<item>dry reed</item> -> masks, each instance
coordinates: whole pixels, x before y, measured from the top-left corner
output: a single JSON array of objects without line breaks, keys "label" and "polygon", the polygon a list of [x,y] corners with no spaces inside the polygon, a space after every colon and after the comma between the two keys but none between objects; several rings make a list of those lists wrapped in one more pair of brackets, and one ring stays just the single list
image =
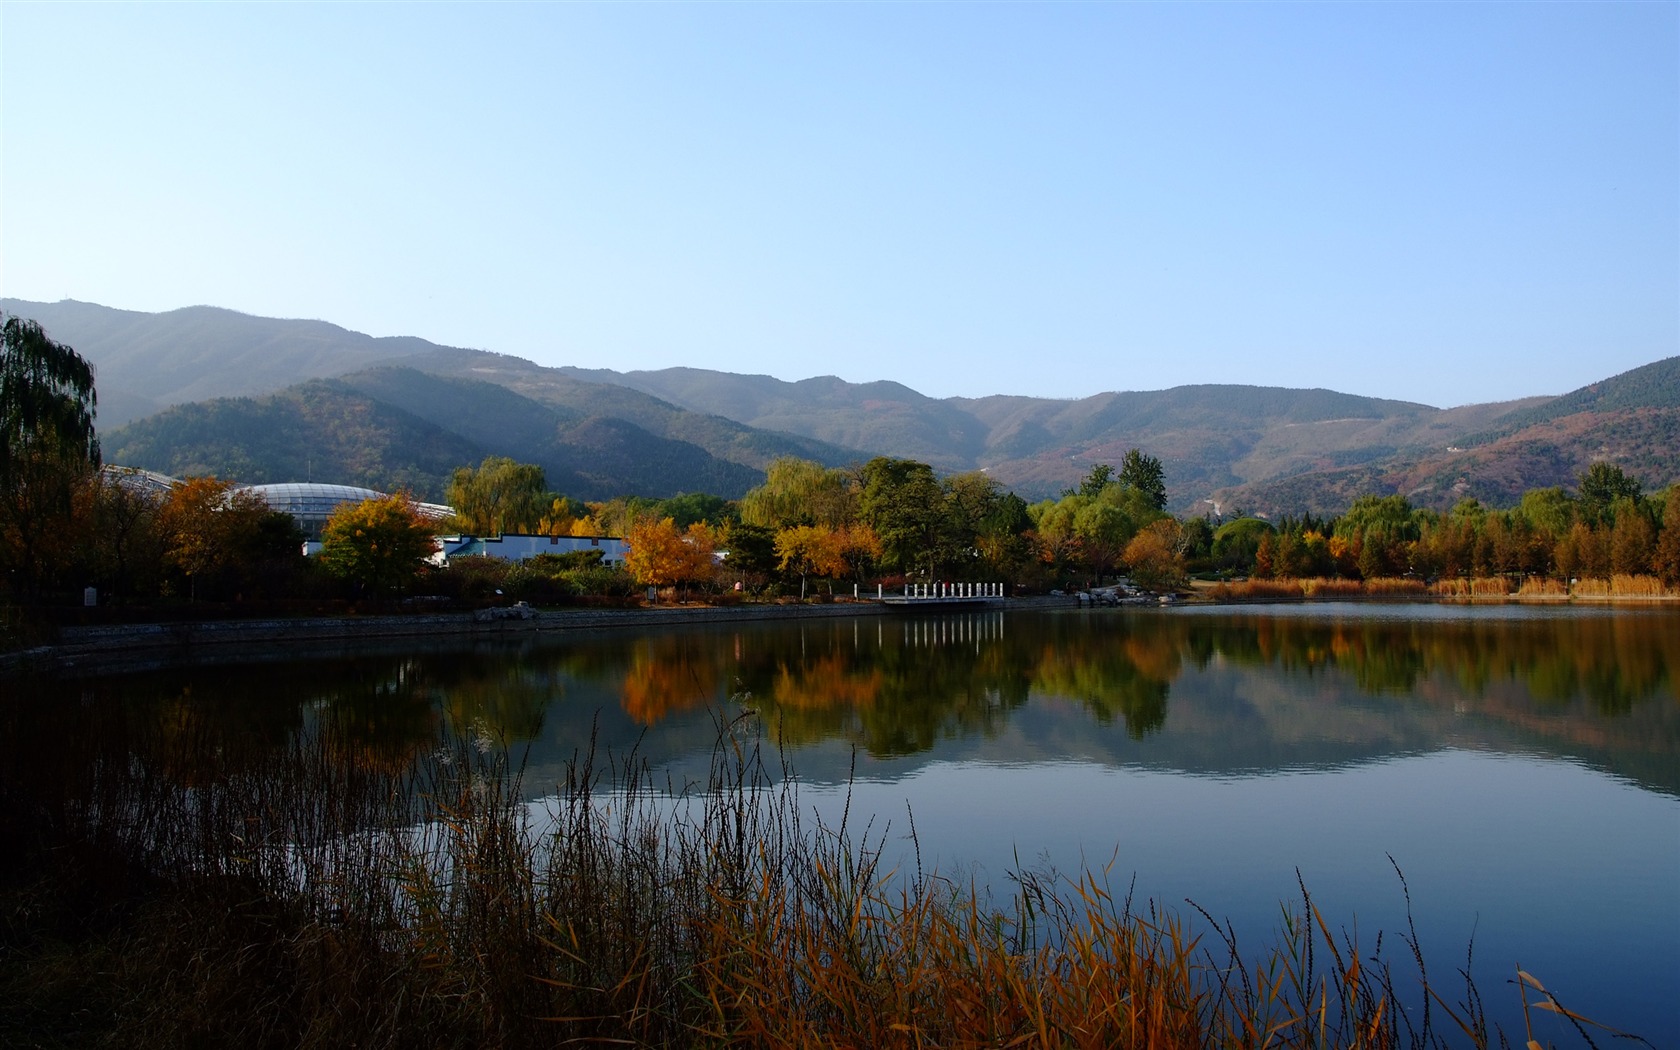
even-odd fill
[{"label": "dry reed", "polygon": [[1477,577],[1469,579],[1443,579],[1437,581],[1428,588],[1429,593],[1438,597],[1473,600],[1504,600],[1512,595],[1511,581],[1504,577]]},{"label": "dry reed", "polygon": [[1639,598],[1657,598],[1674,596],[1676,592],[1667,587],[1656,577],[1645,575],[1615,574],[1608,580],[1600,578],[1580,579],[1572,583],[1571,592],[1576,597],[1607,598],[1622,597]]},{"label": "dry reed", "polygon": [[1430,592],[1424,581],[1415,578],[1393,577],[1374,577],[1363,582],[1363,592],[1366,596],[1379,597],[1421,597]]},{"label": "dry reed", "polygon": [[[0,1037],[56,1042],[64,1029],[58,998],[85,1003],[124,1045],[517,1047],[588,1043],[667,1046],[1076,1047],[1402,1047],[1495,1045],[1468,977],[1464,997],[1451,1008],[1429,983],[1414,933],[1406,940],[1426,995],[1422,1013],[1405,1010],[1382,949],[1333,932],[1304,889],[1278,944],[1248,956],[1229,924],[1200,935],[1181,917],[1112,892],[1104,874],[1016,873],[1008,901],[921,871],[887,871],[884,828],[803,824],[793,778],[763,761],[758,732],[740,719],[721,726],[709,782],[688,793],[658,787],[634,754],[615,760],[583,747],[552,799],[538,810],[524,802],[519,776],[488,741],[453,742],[402,776],[345,759],[344,744],[322,731],[260,760],[209,763],[183,778],[194,739],[113,751],[38,813],[56,812],[55,858],[79,850],[90,871],[131,873],[109,922],[83,931],[77,972],[60,973],[34,930],[30,979],[0,985],[16,1002],[0,1015]],[[0,780],[8,803],[24,781]]]},{"label": "dry reed", "polygon": [[1229,602],[1295,600],[1304,597],[1301,581],[1285,579],[1250,579],[1243,581],[1221,583],[1214,587],[1210,593],[1213,600]]},{"label": "dry reed", "polygon": [[1301,588],[1306,597],[1316,599],[1357,597],[1367,593],[1367,588],[1361,581],[1344,579],[1332,579],[1317,577],[1301,581]]},{"label": "dry reed", "polygon": [[1550,578],[1530,576],[1524,579],[1517,591],[1517,597],[1524,599],[1565,599],[1569,597],[1569,586],[1562,581]]},{"label": "dry reed", "polygon": [[1268,601],[1357,599],[1364,598],[1421,597],[1434,592],[1420,580],[1403,578],[1374,578],[1363,581],[1337,578],[1314,577],[1308,578],[1253,579],[1244,581],[1218,584],[1208,592],[1211,599],[1217,602],[1264,602]]}]

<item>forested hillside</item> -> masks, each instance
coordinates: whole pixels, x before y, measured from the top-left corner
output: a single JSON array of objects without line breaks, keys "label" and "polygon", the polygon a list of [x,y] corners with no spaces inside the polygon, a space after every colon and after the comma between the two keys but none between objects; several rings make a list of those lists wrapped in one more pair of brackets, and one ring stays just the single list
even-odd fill
[{"label": "forested hillside", "polygon": [[107,460],[181,476],[209,474],[253,484],[314,478],[383,489],[407,488],[426,500],[442,501],[452,471],[494,453],[542,465],[550,487],[580,499],[606,499],[619,495],[668,496],[690,490],[737,497],[762,478],[759,470],[713,457],[695,444],[660,437],[622,419],[558,412],[491,383],[444,379],[404,368],[388,368],[334,380],[315,380],[263,398],[225,399],[180,406],[116,430],[105,438]]},{"label": "forested hillside", "polygon": [[761,470],[777,457],[792,455],[834,465],[867,458],[874,453],[862,446],[842,447],[830,442],[747,424],[726,415],[689,410],[621,384],[584,379],[570,369],[547,368],[517,357],[477,351],[439,349],[404,363],[433,374],[495,383],[559,412],[621,419],[667,439],[701,446],[715,457]]},{"label": "forested hillside", "polygon": [[209,475],[250,484],[305,480],[328,481],[387,490],[407,488],[423,499],[439,501],[452,471],[459,465],[478,462],[488,451],[485,447],[392,406],[386,405],[334,380],[316,380],[261,398],[224,398],[178,406],[104,435],[105,461],[163,472],[178,477]]},{"label": "forested hillside", "polygon": [[[299,476],[298,465],[313,465],[314,476],[390,487],[400,481],[430,490],[440,475],[428,456],[455,448],[458,466],[488,452],[544,464],[554,484],[575,495],[745,491],[770,461],[788,455],[836,466],[883,455],[919,460],[946,472],[978,470],[1029,500],[1059,494],[1100,463],[1116,463],[1128,448],[1145,449],[1163,463],[1171,507],[1181,513],[1233,506],[1266,514],[1334,512],[1361,494],[1403,494],[1419,505],[1444,508],[1468,494],[1497,505],[1535,486],[1567,484],[1592,461],[1611,460],[1654,490],[1680,477],[1680,357],[1659,361],[1566,394],[1447,409],[1332,391],[1205,384],[1144,392],[1111,391],[1069,401],[1016,395],[934,399],[892,381],[853,383],[829,376],[794,381],[689,368],[623,373],[598,368],[546,367],[517,357],[446,347],[411,338],[376,339],[321,322],[265,319],[202,306],[150,315],[73,302],[46,304],[5,300],[2,308],[37,320],[96,364],[107,455],[159,470],[214,469],[249,479]],[[169,403],[245,394],[245,398],[157,416],[127,430],[117,426]],[[305,441],[334,455],[299,453]],[[330,412],[320,398],[350,398]],[[328,386],[294,385],[328,377]]]},{"label": "forested hillside", "polygon": [[1680,480],[1680,357],[1659,362],[1498,418],[1495,425],[1443,448],[1403,451],[1362,466],[1321,470],[1234,488],[1224,495],[1229,503],[1280,513],[1334,513],[1362,494],[1403,494],[1416,505],[1445,511],[1462,498],[1474,498],[1492,506],[1509,506],[1529,490],[1554,486],[1569,488],[1595,462],[1613,463],[1653,491]]},{"label": "forested hillside", "polygon": [[69,300],[49,304],[0,298],[0,310],[37,320],[55,340],[69,344],[96,366],[99,386],[99,423],[107,430],[171,405],[220,397],[269,393],[311,378],[331,377],[437,348],[433,344],[411,337],[374,338],[321,321],[261,318],[209,306],[194,306],[158,314],[121,310]]}]

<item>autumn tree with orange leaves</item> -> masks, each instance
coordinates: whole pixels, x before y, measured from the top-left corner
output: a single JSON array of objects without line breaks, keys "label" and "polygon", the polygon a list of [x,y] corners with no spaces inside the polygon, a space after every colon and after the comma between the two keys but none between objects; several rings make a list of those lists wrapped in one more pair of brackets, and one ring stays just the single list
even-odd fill
[{"label": "autumn tree with orange leaves", "polygon": [[187,578],[189,596],[196,598],[202,581],[234,566],[247,551],[249,538],[257,534],[261,520],[270,513],[267,503],[258,494],[237,488],[233,483],[212,477],[196,477],[183,480],[172,488],[159,507],[158,524],[164,539],[164,561]]},{"label": "autumn tree with orange leaves", "polygon": [[703,523],[692,524],[685,530],[679,529],[672,518],[667,517],[657,521],[641,520],[632,525],[625,536],[629,549],[625,557],[625,567],[640,584],[655,587],[685,587],[710,581],[716,573],[715,553],[717,544],[716,531]]},{"label": "autumn tree with orange leaves", "polygon": [[860,579],[867,568],[881,557],[882,548],[880,537],[866,524],[858,523],[850,526],[800,525],[778,530],[774,544],[783,572],[797,572],[801,579],[801,597],[805,594],[807,576],[834,579],[850,576]]}]

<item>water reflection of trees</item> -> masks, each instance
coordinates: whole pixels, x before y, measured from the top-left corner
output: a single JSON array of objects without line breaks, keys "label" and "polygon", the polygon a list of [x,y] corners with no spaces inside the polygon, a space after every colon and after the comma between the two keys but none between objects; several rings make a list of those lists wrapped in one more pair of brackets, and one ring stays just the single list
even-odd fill
[{"label": "water reflection of trees", "polygon": [[[284,669],[210,668],[54,685],[105,712],[101,723],[145,741],[147,765],[183,785],[250,766],[305,731],[318,732],[337,760],[370,773],[400,771],[443,733],[498,744],[586,739],[603,703],[618,732],[657,729],[663,746],[687,746],[683,734],[707,738],[711,710],[750,708],[784,747],[842,739],[879,758],[927,752],[944,740],[999,737],[1032,697],[1086,715],[1093,742],[1105,726],[1121,727],[1138,747],[1160,749],[1153,737],[1172,728],[1175,690],[1185,733],[1222,733],[1238,720],[1296,741],[1334,734],[1338,710],[1467,712],[1540,738],[1616,748],[1649,764],[1680,752],[1680,618],[1664,613],[1517,617],[1319,619],[1243,611],[1217,614],[1081,613],[1024,616],[993,613],[910,620],[877,618],[566,637],[529,644],[287,665]],[[1226,701],[1206,690],[1224,668],[1282,673],[1289,711],[1243,687]],[[1290,680],[1324,686],[1303,691]]]},{"label": "water reflection of trees", "polygon": [[1030,695],[1076,703],[1100,725],[1120,724],[1138,741],[1168,724],[1171,688],[1186,666],[1205,670],[1211,663],[1272,668],[1307,678],[1335,676],[1353,695],[1411,697],[1427,687],[1444,685],[1462,702],[1501,693],[1486,709],[1498,717],[1509,686],[1528,699],[1525,710],[1587,705],[1598,716],[1624,715],[1643,702],[1675,695],[1671,667],[1680,666],[1680,634],[1672,618],[1592,615],[1535,619],[1348,619],[1335,621],[1241,613],[1228,616],[1079,615],[1008,618],[995,614],[921,621],[846,621],[717,636],[680,632],[637,639],[621,679],[624,710],[644,726],[734,699],[760,712],[783,744],[796,746],[834,738],[849,739],[877,757],[929,750],[940,738],[994,734]]},{"label": "water reflection of trees", "polygon": [[643,637],[632,648],[621,686],[624,710],[644,726],[732,699],[757,711],[783,746],[797,746],[837,737],[851,740],[876,757],[910,754],[929,750],[940,738],[993,735],[1032,694],[1052,694],[1078,700],[1103,724],[1120,719],[1136,738],[1160,726],[1165,720],[1168,685],[1179,664],[1178,651],[1122,638],[1112,645],[1069,644],[1032,629],[1015,638],[1001,613],[911,621],[855,621],[800,625],[797,629],[736,633],[721,641],[713,635],[676,633]]},{"label": "water reflection of trees", "polygon": [[1446,677],[1472,698],[1483,696],[1496,684],[1514,683],[1535,700],[1560,705],[1586,700],[1602,715],[1626,714],[1641,702],[1677,696],[1676,668],[1680,668],[1680,619],[1662,615],[1580,615],[1534,618],[1439,620],[1364,620],[1325,622],[1296,617],[1272,617],[1261,614],[1177,623],[1178,628],[1204,632],[1204,640],[1191,647],[1239,664],[1270,665],[1310,673],[1333,669],[1350,674],[1359,688],[1368,693],[1413,693],[1426,678]]},{"label": "water reflection of trees", "polygon": [[1116,635],[1105,633],[1084,638],[1052,637],[1040,645],[1032,673],[1033,689],[1038,694],[1075,700],[1083,705],[1100,725],[1112,724],[1119,717],[1132,739],[1139,739],[1165,725],[1170,682],[1178,675],[1184,647],[1179,638],[1154,638],[1129,631]]},{"label": "water reflection of trees", "polygon": [[756,653],[743,661],[741,679],[780,743],[791,747],[841,735],[878,757],[927,751],[942,737],[994,734],[1009,712],[1026,701],[1029,691],[1019,649],[1002,643],[1002,618],[977,616],[913,623],[891,621],[866,625],[855,631],[841,625],[825,630],[801,632],[798,647]]}]

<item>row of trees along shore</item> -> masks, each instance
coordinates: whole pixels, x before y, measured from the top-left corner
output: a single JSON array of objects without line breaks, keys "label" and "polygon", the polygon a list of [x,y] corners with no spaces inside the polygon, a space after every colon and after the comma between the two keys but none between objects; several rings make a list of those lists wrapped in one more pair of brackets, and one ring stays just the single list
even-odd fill
[{"label": "row of trees along shore", "polygon": [[[1102,463],[1061,496],[1030,505],[980,471],[940,477],[929,464],[884,456],[844,469],[789,457],[770,463],[764,482],[737,501],[701,493],[583,503],[547,489],[542,468],[497,456],[457,470],[446,494],[458,517],[442,525],[422,518],[406,494],[340,508],[325,530],[322,557],[305,560],[294,520],[224,480],[197,476],[161,494],[100,466],[92,369],[71,349],[51,341],[33,321],[6,317],[0,400],[5,445],[0,465],[0,553],[9,607],[76,603],[87,585],[97,587],[106,603],[327,602],[426,594],[458,599],[625,600],[651,586],[681,597],[826,597],[858,586],[923,581],[1005,581],[1025,591],[1099,585],[1123,574],[1147,590],[1182,588],[1191,576],[1343,580],[1647,580],[1655,589],[1680,587],[1680,484],[1653,498],[1617,466],[1598,462],[1580,476],[1578,490],[1537,489],[1506,510],[1466,500],[1445,514],[1411,506],[1403,496],[1364,496],[1339,516],[1223,520],[1170,516],[1161,461],[1134,448],[1116,468]],[[477,535],[526,534],[623,537],[631,549],[623,569],[603,565],[595,551],[543,556],[522,564],[459,558],[445,571],[423,564],[440,528]]]}]

